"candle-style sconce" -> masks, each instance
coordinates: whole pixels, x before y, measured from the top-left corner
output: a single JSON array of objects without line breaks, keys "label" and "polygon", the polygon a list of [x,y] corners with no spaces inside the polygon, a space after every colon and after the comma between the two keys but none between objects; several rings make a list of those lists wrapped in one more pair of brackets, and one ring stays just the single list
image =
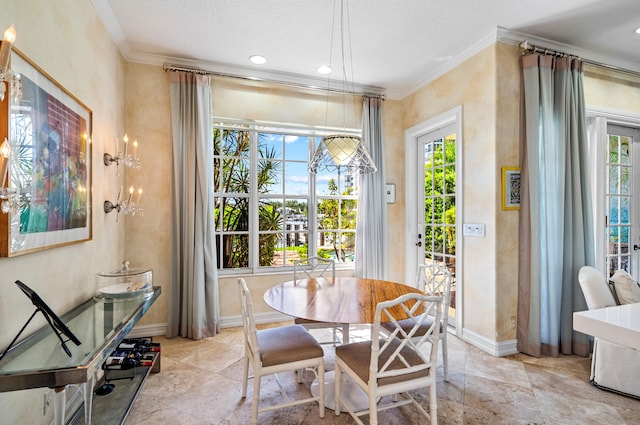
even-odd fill
[{"label": "candle-style sconce", "polygon": [[[3,38],[0,42],[0,102],[4,101],[8,85],[10,91],[13,95],[16,103],[20,102],[22,95],[21,88],[20,75],[15,73],[10,67],[10,59],[12,46],[16,36],[15,28],[12,24],[5,32]],[[0,212],[4,214],[11,212],[17,213],[20,203],[19,196],[14,188],[7,187],[6,181],[8,173],[7,169],[10,161],[10,146],[6,137],[0,147]]]},{"label": "candle-style sconce", "polygon": [[13,214],[18,214],[20,205],[19,195],[15,189],[9,188],[2,188],[0,191],[0,210],[2,214],[6,214],[10,212]]},{"label": "candle-style sconce", "polygon": [[[120,150],[119,143],[116,138],[116,149],[115,156],[106,152],[103,156],[103,161],[105,166],[110,166],[115,161],[117,168],[121,163],[130,168],[139,169],[141,166],[141,160],[137,156],[138,143],[136,139],[133,143],[132,153],[128,152],[129,139],[126,133],[123,139],[124,152]],[[117,176],[119,174],[117,169],[116,174]]]},{"label": "candle-style sconce", "polygon": [[114,202],[108,200],[104,201],[103,209],[105,213],[109,213],[115,210],[117,212],[116,221],[117,223],[119,216],[120,211],[125,215],[135,216],[136,215],[140,216],[144,215],[144,210],[141,204],[142,192],[142,188],[139,188],[137,192],[137,199],[133,201],[133,195],[135,191],[133,186],[130,186],[128,200],[122,199],[121,200],[122,186],[118,194],[117,200]]},{"label": "candle-style sconce", "polygon": [[0,102],[4,101],[7,88],[4,82],[6,82],[10,89],[10,93],[14,94],[14,99],[16,103],[20,102],[22,95],[20,77],[20,75],[14,72],[9,66],[12,45],[16,38],[16,32],[14,27],[12,24],[5,32],[3,38],[0,43]]},{"label": "candle-style sconce", "polygon": [[1,213],[6,214],[13,211],[17,213],[17,209],[19,208],[19,197],[15,188],[6,187],[6,181],[8,173],[8,168],[11,148],[7,138],[6,137],[0,147],[0,209]]}]

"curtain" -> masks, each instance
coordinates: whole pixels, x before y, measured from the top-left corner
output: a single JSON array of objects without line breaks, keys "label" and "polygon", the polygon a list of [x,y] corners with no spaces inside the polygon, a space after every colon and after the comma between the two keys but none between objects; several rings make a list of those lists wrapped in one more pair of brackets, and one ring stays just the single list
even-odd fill
[{"label": "curtain", "polygon": [[172,150],[170,264],[170,287],[168,337],[180,336],[196,339],[213,336],[219,332],[219,315],[218,280],[214,239],[212,187],[213,166],[211,115],[211,96],[209,77],[189,72],[171,72],[171,108]]},{"label": "curtain", "polygon": [[363,100],[363,140],[377,168],[375,173],[360,174],[360,188],[359,192],[356,231],[356,242],[355,273],[357,277],[383,279],[387,277],[388,248],[387,235],[387,208],[385,192],[386,188],[386,182],[382,120],[382,99],[378,97],[369,97],[365,96]]},{"label": "curtain", "polygon": [[578,58],[533,54],[522,57],[523,87],[523,110],[521,136],[521,188],[518,321],[518,351],[532,355],[589,354],[588,337],[573,330],[573,312],[587,309],[577,278],[580,267],[594,264],[595,256],[591,194],[589,185],[588,148],[583,88],[582,63]]}]

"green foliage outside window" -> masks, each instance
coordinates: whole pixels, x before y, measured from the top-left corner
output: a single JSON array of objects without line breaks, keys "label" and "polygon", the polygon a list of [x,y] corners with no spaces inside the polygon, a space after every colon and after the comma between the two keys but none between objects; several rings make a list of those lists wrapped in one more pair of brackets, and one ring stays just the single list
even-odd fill
[{"label": "green foliage outside window", "polygon": [[436,252],[443,252],[447,254],[455,254],[455,226],[445,226],[449,224],[456,224],[456,208],[455,201],[456,179],[455,165],[456,159],[456,139],[445,139],[434,143],[431,157],[425,163],[425,219],[425,241],[433,244],[427,249]]},{"label": "green foliage outside window", "polygon": [[[340,198],[342,199],[329,198],[320,200],[318,207],[318,219],[321,238],[328,238],[332,246],[332,250],[322,249],[318,249],[318,256],[325,258],[334,258],[339,262],[345,262],[352,258],[355,248],[355,233],[357,213],[357,200]],[[339,189],[335,179],[331,179],[328,183],[329,194],[334,196],[339,194]],[[352,196],[353,188],[347,188],[343,193],[344,196]],[[355,230],[352,232],[343,232],[338,230]],[[325,245],[321,239],[320,245]],[[322,232],[322,230],[327,230],[327,232]]]},{"label": "green foliage outside window", "polygon": [[[248,167],[248,161],[250,145],[250,136],[248,132],[215,128],[213,134],[215,162],[214,167],[214,191],[225,194],[238,194],[234,197],[222,196],[216,198],[214,214],[216,231],[228,232],[249,232],[249,203],[250,171]],[[249,249],[249,239],[247,234],[224,235],[222,244],[217,247],[223,250],[223,268],[235,268],[248,267]],[[269,160],[275,157],[274,149],[267,149],[258,139],[259,160],[258,164],[258,193],[267,193],[269,186],[277,182],[279,177],[279,162]],[[260,231],[279,231],[283,223],[278,203],[261,202],[259,206]],[[260,235],[259,261],[261,265],[271,265],[274,252],[280,238],[280,233]]]}]

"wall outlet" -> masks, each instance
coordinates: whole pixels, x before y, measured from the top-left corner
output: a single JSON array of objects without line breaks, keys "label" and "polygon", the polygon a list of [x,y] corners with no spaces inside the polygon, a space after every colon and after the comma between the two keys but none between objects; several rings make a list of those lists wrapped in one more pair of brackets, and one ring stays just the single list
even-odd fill
[{"label": "wall outlet", "polygon": [[485,233],[485,225],[483,224],[475,223],[477,224],[469,223],[467,224],[463,224],[463,235],[466,236],[471,236],[484,237]]},{"label": "wall outlet", "polygon": [[517,317],[513,316],[511,318],[511,329],[516,329],[516,318]]}]

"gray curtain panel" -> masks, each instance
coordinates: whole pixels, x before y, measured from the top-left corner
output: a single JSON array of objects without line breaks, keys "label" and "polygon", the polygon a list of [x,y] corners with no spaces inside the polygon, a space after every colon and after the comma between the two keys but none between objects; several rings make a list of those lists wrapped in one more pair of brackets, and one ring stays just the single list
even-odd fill
[{"label": "gray curtain panel", "polygon": [[356,231],[356,242],[355,275],[362,278],[386,279],[388,271],[387,212],[386,195],[386,181],[382,118],[382,99],[378,97],[369,97],[365,96],[363,100],[363,140],[377,168],[375,173],[360,174],[360,188],[359,192]]},{"label": "gray curtain panel", "polygon": [[208,77],[189,72],[171,72],[171,115],[172,135],[171,222],[169,318],[167,337],[181,336],[196,339],[213,336],[219,332],[219,306],[218,283],[214,236],[212,187],[213,163],[211,113],[211,92]]},{"label": "gray curtain panel", "polygon": [[585,310],[586,306],[577,278],[580,267],[594,264],[595,256],[591,194],[589,182],[587,134],[583,91],[582,62],[576,58],[534,54],[522,57],[523,80],[524,90],[521,139],[521,194],[518,323],[518,350],[531,355],[589,354],[588,337],[573,331],[573,312]]}]

